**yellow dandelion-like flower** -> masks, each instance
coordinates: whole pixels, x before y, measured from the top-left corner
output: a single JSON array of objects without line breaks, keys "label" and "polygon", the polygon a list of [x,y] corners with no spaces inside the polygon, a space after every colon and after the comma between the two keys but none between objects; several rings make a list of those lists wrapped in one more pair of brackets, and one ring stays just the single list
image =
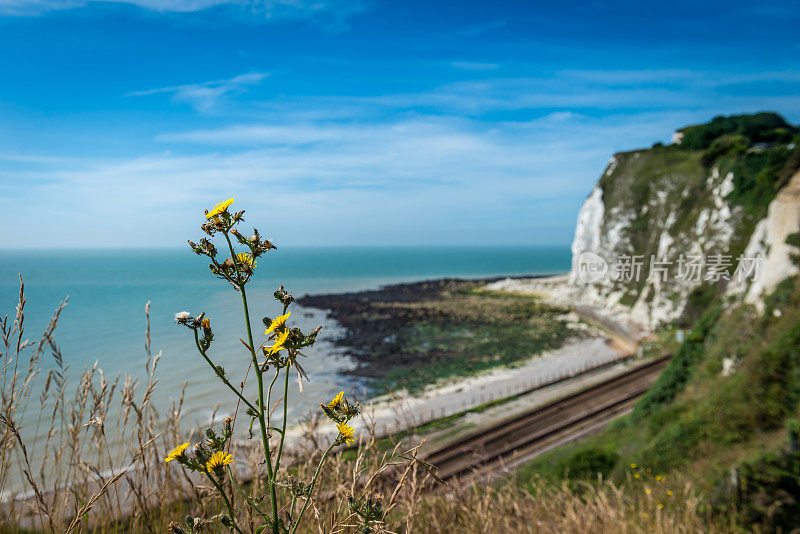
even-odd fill
[{"label": "yellow dandelion-like flower", "polygon": [[343,401],[344,392],[342,391],[336,395],[328,404],[327,406],[332,409],[335,409],[344,402]]},{"label": "yellow dandelion-like flower", "polygon": [[648,495],[652,494],[651,493],[651,491],[648,487],[646,490],[645,488],[645,493]]},{"label": "yellow dandelion-like flower", "polygon": [[292,312],[287,312],[287,313],[278,317],[271,321],[270,325],[265,331],[265,335],[267,335],[283,326],[286,322],[291,313]]},{"label": "yellow dandelion-like flower", "polygon": [[640,478],[640,474],[636,473],[635,475],[634,473],[634,478],[638,479]]},{"label": "yellow dandelion-like flower", "polygon": [[355,436],[355,429],[351,426],[345,423],[338,423],[337,426],[341,439],[348,445],[357,441],[357,439]]},{"label": "yellow dandelion-like flower", "polygon": [[657,475],[655,478],[656,481],[661,482],[663,481],[663,479],[662,475]]},{"label": "yellow dandelion-like flower", "polygon": [[284,345],[289,335],[289,331],[285,330],[284,332],[278,335],[274,342],[272,346],[268,347],[270,355],[277,353],[281,350],[285,348]]},{"label": "yellow dandelion-like flower", "polygon": [[674,494],[672,490],[667,490],[666,493],[669,496],[673,496]]},{"label": "yellow dandelion-like flower", "polygon": [[211,323],[210,318],[204,318],[202,322],[202,324],[203,328],[207,329],[211,329],[210,328]]},{"label": "yellow dandelion-like flower", "polygon": [[208,471],[212,471],[216,469],[230,464],[234,461],[232,455],[223,451],[217,451],[209,459],[206,464],[206,468]]},{"label": "yellow dandelion-like flower", "polygon": [[222,213],[227,211],[227,208],[234,202],[234,198],[231,198],[223,202],[216,204],[213,209],[206,214],[206,218],[209,219]]},{"label": "yellow dandelion-like flower", "polygon": [[630,466],[631,469],[635,469],[637,468],[637,464],[633,463],[631,463]]},{"label": "yellow dandelion-like flower", "polygon": [[244,253],[238,253],[236,256],[239,264],[248,265],[254,269],[257,265],[256,261],[250,254],[242,252]]},{"label": "yellow dandelion-like flower", "polygon": [[171,450],[164,459],[165,462],[169,462],[178,458],[182,456],[184,452],[191,444],[187,442],[180,445]]},{"label": "yellow dandelion-like flower", "polygon": [[661,503],[658,504],[658,509],[661,510],[663,509],[664,505]]}]

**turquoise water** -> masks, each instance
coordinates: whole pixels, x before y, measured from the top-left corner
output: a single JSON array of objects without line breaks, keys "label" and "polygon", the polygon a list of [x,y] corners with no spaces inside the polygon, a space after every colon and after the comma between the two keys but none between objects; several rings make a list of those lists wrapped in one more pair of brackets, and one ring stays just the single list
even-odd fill
[{"label": "turquoise water", "polygon": [[[13,315],[18,295],[18,273],[22,274],[26,287],[26,337],[37,340],[57,304],[69,295],[69,303],[62,315],[55,337],[74,376],[97,360],[107,377],[122,373],[144,376],[145,303],[151,301],[151,329],[153,352],[163,351],[158,373],[160,380],[155,399],[160,403],[176,397],[184,381],[189,381],[185,405],[197,425],[208,422],[211,403],[219,401],[221,415],[232,411],[233,403],[195,351],[188,330],[174,324],[173,315],[177,311],[206,312],[212,317],[216,338],[211,352],[234,378],[242,375],[249,363],[238,338],[244,337],[239,296],[224,282],[208,275],[207,261],[184,250],[159,250],[111,251],[0,251],[0,314]],[[570,250],[566,247],[336,248],[282,248],[261,259],[248,291],[255,333],[261,333],[260,317],[275,314],[278,309],[270,294],[282,283],[295,295],[362,290],[396,282],[445,277],[477,277],[520,274],[550,274],[569,270]],[[325,325],[319,343],[302,362],[312,381],[291,418],[295,419],[336,390],[359,386],[339,372],[352,364],[330,343],[340,332],[320,311],[296,308],[291,318],[302,328],[309,330],[319,324]],[[53,365],[52,359],[45,358],[45,369]]]}]

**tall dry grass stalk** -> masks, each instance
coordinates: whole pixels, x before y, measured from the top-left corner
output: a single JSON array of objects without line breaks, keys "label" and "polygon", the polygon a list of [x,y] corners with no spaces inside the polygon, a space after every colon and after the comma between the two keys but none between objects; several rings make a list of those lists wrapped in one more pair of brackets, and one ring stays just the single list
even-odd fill
[{"label": "tall dry grass stalk", "polygon": [[[202,228],[207,237],[189,245],[194,253],[209,258],[211,275],[228,282],[241,297],[246,335],[244,356],[228,371],[216,363],[211,348],[214,337],[210,316],[203,312],[196,316],[185,311],[176,313],[175,321],[190,331],[199,355],[238,400],[236,416],[250,419],[251,440],[237,441],[234,437],[235,418],[226,419],[222,428],[187,429],[180,423],[184,392],[163,412],[153,405],[160,353],[152,353],[148,302],[145,308],[144,375],[139,378],[125,374],[108,379],[96,363],[79,374],[75,384],[54,337],[65,301],[57,308],[38,342],[25,338],[25,294],[22,279],[15,313],[0,320],[2,375],[0,418],[0,509],[3,531],[27,530],[57,532],[162,532],[166,529],[179,534],[226,531],[243,533],[436,532],[698,532],[716,528],[697,513],[698,498],[689,487],[657,502],[654,489],[601,483],[575,491],[566,485],[556,488],[540,484],[531,493],[514,485],[442,487],[433,468],[420,457],[420,446],[397,443],[389,450],[382,450],[372,427],[353,455],[340,449],[359,440],[349,422],[361,412],[341,391],[306,422],[302,443],[287,445],[287,420],[290,378],[296,376],[300,392],[306,375],[298,360],[314,344],[319,328],[308,334],[288,323],[293,297],[281,286],[273,295],[283,306],[282,316],[264,319],[264,336],[253,335],[246,288],[261,258],[276,247],[256,231],[248,238],[236,229],[245,211],[229,213],[232,198],[207,211]],[[250,399],[244,392],[248,375],[257,382],[258,396]],[[226,253],[220,253],[209,237],[224,237]],[[272,415],[280,406],[284,415],[279,421]],[[414,413],[405,414],[413,426],[417,419]],[[327,432],[319,423],[328,420]]]},{"label": "tall dry grass stalk", "polygon": [[167,470],[159,460],[163,454],[165,440],[172,443],[179,432],[182,397],[162,417],[150,401],[157,384],[156,371],[160,355],[151,352],[149,326],[149,303],[145,309],[145,378],[140,380],[127,374],[108,379],[96,364],[82,371],[74,384],[54,336],[66,300],[58,306],[38,342],[26,338],[24,285],[21,278],[19,297],[13,316],[5,315],[0,323],[2,370],[2,389],[0,393],[0,488],[3,525],[56,532],[72,532],[114,517],[127,517],[130,525],[143,530],[159,530],[150,510],[153,504],[174,500],[176,493],[175,475]]},{"label": "tall dry grass stalk", "polygon": [[[97,364],[83,371],[74,385],[54,336],[65,302],[58,307],[38,342],[25,339],[25,286],[20,279],[19,299],[14,315],[0,321],[2,340],[2,405],[0,411],[0,487],[2,494],[0,531],[99,532],[164,532],[171,518],[187,514],[205,518],[206,531],[216,529],[212,525],[222,511],[215,489],[189,471],[162,462],[170,444],[197,436],[197,431],[185,432],[180,423],[183,395],[162,415],[151,402],[158,380],[156,373],[160,355],[151,351],[149,304],[145,307],[145,378],[138,379],[128,375],[107,379]],[[417,448],[402,451],[399,447],[391,453],[366,455],[364,448],[355,466],[336,455],[332,469],[348,483],[335,488],[326,483],[326,493],[310,503],[312,513],[302,528],[312,531],[328,531],[327,525],[345,528],[360,516],[346,504],[349,497],[355,505],[370,499],[398,465],[405,465],[406,475],[414,464]],[[244,461],[232,472],[242,494],[231,497],[240,523],[255,533],[258,523],[246,501],[265,496],[265,471],[259,449],[248,443],[233,443],[232,452]],[[287,452],[287,461],[281,473],[290,481],[311,477],[322,453],[316,444],[327,438],[318,432],[319,417],[312,417],[306,428],[306,438],[300,448]],[[333,498],[340,504],[323,517],[319,514]],[[406,478],[402,476],[389,501],[391,507]],[[51,370],[44,372],[43,358],[52,358]],[[379,530],[381,515],[373,522]]]},{"label": "tall dry grass stalk", "polygon": [[[2,405],[0,415],[0,487],[3,492],[0,531],[93,532],[163,532],[171,519],[187,515],[206,518],[195,525],[209,532],[217,531],[215,519],[223,510],[215,488],[185,470],[163,463],[163,457],[170,445],[188,437],[181,425],[182,395],[162,414],[150,402],[158,383],[156,372],[160,354],[152,354],[149,330],[149,307],[145,307],[145,377],[118,376],[109,381],[97,365],[83,371],[74,385],[53,335],[66,302],[59,306],[39,340],[27,341],[24,326],[25,293],[22,282],[15,314],[0,321],[2,340]],[[317,533],[365,532],[365,526],[376,532],[432,533],[569,532],[617,533],[636,532],[730,532],[735,525],[718,523],[698,512],[701,497],[687,484],[668,498],[656,487],[597,483],[577,490],[538,483],[533,490],[522,489],[512,481],[492,486],[436,485],[426,464],[418,458],[419,446],[407,447],[398,442],[390,451],[381,450],[373,429],[354,454],[333,454],[298,532]],[[258,519],[246,503],[249,498],[258,506],[266,494],[265,473],[260,449],[247,443],[234,443],[232,452],[242,460],[232,472],[239,491],[231,494],[238,524],[247,532],[257,532]],[[298,446],[288,451],[281,475],[289,484],[312,476],[322,454],[319,444],[325,441],[318,415],[304,423],[304,438]],[[53,360],[50,371],[42,371],[44,358]]]},{"label": "tall dry grass stalk", "polygon": [[[418,445],[409,449],[398,443],[389,451],[382,451],[376,436],[372,435],[359,445],[355,459],[350,455],[334,456],[328,465],[327,478],[320,486],[320,498],[314,501],[314,521],[306,523],[301,531],[309,533],[350,533],[363,532],[356,510],[382,496],[383,522],[373,525],[376,532],[408,533],[584,533],[617,534],[646,532],[665,533],[726,533],[742,530],[733,516],[712,516],[704,512],[704,497],[687,481],[674,481],[667,485],[653,481],[643,482],[630,479],[619,485],[600,479],[594,483],[565,482],[559,486],[544,480],[522,487],[512,474],[495,484],[462,484],[457,481],[444,485],[435,483],[424,462],[417,461]],[[312,464],[302,459],[306,451],[297,450],[299,476]]]}]

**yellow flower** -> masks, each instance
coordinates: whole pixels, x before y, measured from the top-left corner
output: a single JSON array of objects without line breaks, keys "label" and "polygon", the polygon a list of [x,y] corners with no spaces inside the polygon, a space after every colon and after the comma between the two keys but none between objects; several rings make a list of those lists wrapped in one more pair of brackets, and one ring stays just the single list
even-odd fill
[{"label": "yellow flower", "polygon": [[648,495],[652,494],[651,493],[651,491],[648,487],[646,490],[645,488],[645,493]]},{"label": "yellow flower", "polygon": [[274,342],[272,346],[268,347],[270,355],[274,354],[285,348],[284,344],[288,338],[289,332],[288,330],[284,330],[284,332],[278,335]]},{"label": "yellow flower", "polygon": [[341,439],[348,445],[352,443],[356,442],[357,438],[355,436],[355,429],[345,423],[338,423],[337,426]]},{"label": "yellow flower", "polygon": [[171,450],[164,460],[165,462],[169,462],[183,456],[184,452],[190,445],[188,442],[180,445]]},{"label": "yellow flower", "polygon": [[211,325],[210,318],[204,318],[202,322],[202,324],[203,328],[208,329],[210,329],[210,323]]},{"label": "yellow flower", "polygon": [[666,493],[669,496],[673,496],[674,494],[672,490],[667,490]]},{"label": "yellow flower", "polygon": [[257,264],[256,260],[248,253],[238,253],[236,256],[239,264],[243,264],[248,265],[255,268]]},{"label": "yellow flower", "polygon": [[633,463],[631,463],[630,466],[631,469],[635,469],[637,468],[637,464]]},{"label": "yellow flower", "polygon": [[636,473],[635,475],[634,473],[634,478],[638,479],[640,478],[640,474]]},{"label": "yellow flower", "polygon": [[265,335],[267,335],[281,327],[285,324],[287,320],[291,313],[292,312],[287,312],[287,313],[276,318],[270,323],[269,327],[265,330]]},{"label": "yellow flower", "polygon": [[664,507],[662,503],[659,503],[658,505],[658,509],[660,510],[664,509],[662,508]]},{"label": "yellow flower", "polygon": [[329,402],[327,406],[332,409],[336,409],[338,406],[342,404],[343,400],[344,392],[342,391],[339,393]]},{"label": "yellow flower", "polygon": [[217,451],[209,459],[206,464],[206,468],[208,471],[212,471],[216,469],[230,464],[233,462],[233,458],[231,454],[223,451]]},{"label": "yellow flower", "polygon": [[663,479],[662,475],[657,475],[655,478],[655,480],[659,482],[663,481]]},{"label": "yellow flower", "polygon": [[234,202],[234,198],[231,198],[223,202],[216,204],[212,210],[206,214],[206,218],[209,219],[215,216],[227,211],[227,208]]}]

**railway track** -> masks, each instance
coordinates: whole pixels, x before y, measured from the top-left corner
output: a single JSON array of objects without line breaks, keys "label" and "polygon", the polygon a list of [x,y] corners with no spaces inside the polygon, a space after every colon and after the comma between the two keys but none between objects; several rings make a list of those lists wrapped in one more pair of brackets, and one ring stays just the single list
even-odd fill
[{"label": "railway track", "polygon": [[447,444],[426,454],[425,460],[438,468],[438,476],[444,480],[484,475],[528,458],[600,428],[610,420],[629,411],[638,398],[648,390],[670,358],[664,357],[645,364],[613,378],[540,407],[532,411],[501,422],[489,428]]}]

